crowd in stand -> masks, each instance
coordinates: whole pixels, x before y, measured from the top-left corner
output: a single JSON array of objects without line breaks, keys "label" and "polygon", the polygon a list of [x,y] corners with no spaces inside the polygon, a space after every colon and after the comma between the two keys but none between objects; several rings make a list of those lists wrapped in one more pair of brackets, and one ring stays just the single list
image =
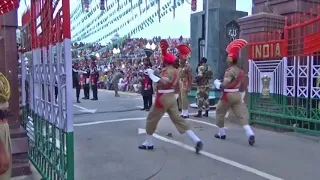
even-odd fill
[{"label": "crowd in stand", "polygon": [[[118,86],[120,91],[135,92],[139,93],[140,87],[140,82],[143,75],[143,71],[145,67],[143,60],[146,56],[144,50],[147,44],[155,44],[154,53],[151,58],[151,63],[153,68],[157,68],[161,65],[160,56],[161,52],[160,50],[159,43],[162,37],[154,37],[153,39],[149,39],[137,38],[132,39],[130,38],[126,40],[118,47],[115,47],[120,49],[120,53],[116,54],[113,54],[113,48],[106,48],[106,52],[99,54],[93,54],[103,47],[105,47],[100,44],[95,44],[87,45],[84,43],[75,43],[72,47],[73,51],[72,55],[74,59],[77,59],[77,63],[79,64],[80,68],[84,70],[90,65],[92,61],[95,61],[98,67],[99,73],[98,88],[112,90],[112,83],[111,81],[114,75],[121,70],[124,72],[124,77],[119,80]],[[167,40],[170,45],[169,52],[176,54],[175,47],[181,43],[188,44],[190,40],[184,38],[182,36],[174,39],[169,37]]]}]

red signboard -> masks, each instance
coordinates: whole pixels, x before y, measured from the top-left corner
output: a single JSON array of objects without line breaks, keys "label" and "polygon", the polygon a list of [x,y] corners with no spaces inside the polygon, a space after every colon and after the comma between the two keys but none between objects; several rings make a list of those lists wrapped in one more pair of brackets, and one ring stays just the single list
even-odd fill
[{"label": "red signboard", "polygon": [[197,9],[197,0],[192,0],[191,3],[191,9],[192,11],[196,11]]},{"label": "red signboard", "polygon": [[257,43],[253,43],[249,44],[249,59],[254,60],[273,60],[271,59],[277,60],[281,59],[281,58],[286,56],[285,53],[286,53],[285,50],[284,41],[282,40],[279,40],[275,41],[270,41]]}]

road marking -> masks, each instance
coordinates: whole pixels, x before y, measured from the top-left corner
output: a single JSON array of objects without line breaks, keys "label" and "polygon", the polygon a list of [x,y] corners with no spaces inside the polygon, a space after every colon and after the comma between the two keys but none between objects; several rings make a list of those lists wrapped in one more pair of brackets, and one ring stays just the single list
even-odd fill
[{"label": "road marking", "polygon": [[[146,120],[147,117],[138,117],[136,118],[126,118],[120,119],[108,120],[98,121],[83,123],[79,123],[73,125],[76,127],[87,126],[100,124],[107,123],[120,122],[129,121],[133,121]],[[216,125],[208,122],[192,119],[185,119],[185,120],[194,122],[207,125],[213,127],[217,127]],[[170,116],[165,115],[163,117],[167,118]],[[228,129],[227,127],[224,128]]]},{"label": "road marking", "polygon": [[[230,160],[220,156],[204,151],[200,151],[200,155],[201,154],[205,156],[214,160],[219,161],[232,166],[243,170],[254,174],[267,179],[270,180],[284,180],[284,179],[277,177],[259,170],[253,168],[242,164],[235,161]],[[190,151],[194,151],[194,147],[181,143],[181,142],[166,138],[166,137],[161,136],[154,133],[153,136],[158,139],[168,143],[170,143],[183,148]],[[142,134],[146,133],[145,129],[138,128],[138,134]]]},{"label": "road marking", "polygon": [[78,108],[82,110],[79,111],[83,112],[92,113],[92,114],[96,112],[98,110],[96,109],[88,109],[78,105],[74,104],[73,105],[73,106]]},{"label": "road marking", "polygon": [[[118,92],[121,96],[121,94],[133,96],[138,96],[142,95],[137,93],[123,92],[120,91]],[[98,91],[110,93],[114,93],[114,91],[113,90],[99,89]]]},{"label": "road marking", "polygon": [[98,121],[92,122],[82,123],[74,124],[74,126],[78,126],[78,127],[82,126],[86,126],[100,124],[107,123],[118,122],[129,121],[136,120],[134,121],[139,120],[144,120],[147,118],[145,117],[140,117],[138,118],[128,118],[120,119],[110,120]]}]

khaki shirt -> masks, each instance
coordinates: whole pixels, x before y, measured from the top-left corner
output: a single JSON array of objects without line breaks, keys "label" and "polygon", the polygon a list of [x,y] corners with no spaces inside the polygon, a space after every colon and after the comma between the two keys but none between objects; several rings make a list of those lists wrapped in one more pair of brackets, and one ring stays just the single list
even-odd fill
[{"label": "khaki shirt", "polygon": [[[242,70],[238,67],[235,65],[230,67],[226,70],[226,71],[224,75],[223,85],[224,83],[225,85],[225,89],[227,89],[235,84],[239,75]],[[234,89],[239,89],[239,88],[241,84],[242,83],[238,83]]]},{"label": "khaki shirt", "polygon": [[[168,84],[164,84],[160,83],[157,84],[157,90],[165,90],[170,88],[175,89],[176,85],[177,85],[179,72],[178,70],[171,66],[170,66],[163,68],[160,73],[159,76],[168,82]],[[171,87],[169,86],[174,85]],[[176,74],[176,78],[175,76]]]}]

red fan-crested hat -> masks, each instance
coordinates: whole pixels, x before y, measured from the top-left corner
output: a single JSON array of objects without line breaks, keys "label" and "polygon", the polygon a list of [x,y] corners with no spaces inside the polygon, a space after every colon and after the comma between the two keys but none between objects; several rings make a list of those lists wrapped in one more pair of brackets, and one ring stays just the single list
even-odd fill
[{"label": "red fan-crested hat", "polygon": [[191,52],[191,50],[189,46],[184,44],[180,44],[182,45],[177,46],[177,48],[180,54],[180,57],[183,59],[187,59],[187,57]]},{"label": "red fan-crested hat", "polygon": [[238,54],[241,49],[245,47],[248,43],[246,40],[242,39],[237,39],[233,41],[227,46],[226,50],[228,53],[228,57],[231,57],[233,59],[238,59]]},{"label": "red fan-crested hat", "polygon": [[169,47],[169,45],[167,41],[165,40],[161,40],[160,42],[160,46],[162,53],[163,59],[163,63],[167,64],[171,64],[174,63],[176,58],[175,57],[175,56],[167,52],[167,50]]}]

